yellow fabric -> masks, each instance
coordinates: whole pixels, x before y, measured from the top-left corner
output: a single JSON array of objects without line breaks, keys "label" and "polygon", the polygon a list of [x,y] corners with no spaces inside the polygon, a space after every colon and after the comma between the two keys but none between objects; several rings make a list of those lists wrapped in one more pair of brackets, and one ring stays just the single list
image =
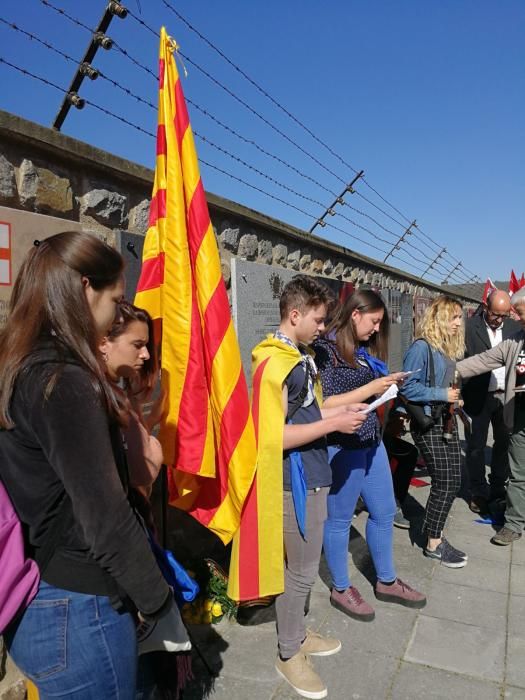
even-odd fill
[{"label": "yellow fabric", "polygon": [[[283,436],[286,417],[283,405],[283,386],[287,376],[301,360],[300,352],[270,335],[252,351],[252,380],[261,365],[267,360],[261,379],[257,407],[253,407],[254,414],[258,410],[256,487],[258,542],[258,568],[259,588],[254,598],[282,593],[284,589],[283,501]],[[227,595],[236,600],[246,599],[242,594],[243,588],[242,579],[249,574],[242,556],[243,520],[241,517],[241,529],[234,535]],[[321,406],[321,392],[320,381],[315,381],[315,396]]]}]

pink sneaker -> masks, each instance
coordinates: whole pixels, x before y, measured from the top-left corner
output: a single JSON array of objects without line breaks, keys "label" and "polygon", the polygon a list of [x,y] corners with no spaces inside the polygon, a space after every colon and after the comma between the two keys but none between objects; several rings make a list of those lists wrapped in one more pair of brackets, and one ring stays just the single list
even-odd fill
[{"label": "pink sneaker", "polygon": [[342,592],[332,589],[331,593],[330,602],[332,606],[354,619],[366,622],[372,621],[375,617],[374,609],[364,600],[358,590],[354,585]]},{"label": "pink sneaker", "polygon": [[425,606],[427,601],[425,596],[411,587],[398,578],[393,584],[387,585],[378,581],[375,587],[375,594],[377,599],[386,602],[396,603],[411,608],[421,608]]}]

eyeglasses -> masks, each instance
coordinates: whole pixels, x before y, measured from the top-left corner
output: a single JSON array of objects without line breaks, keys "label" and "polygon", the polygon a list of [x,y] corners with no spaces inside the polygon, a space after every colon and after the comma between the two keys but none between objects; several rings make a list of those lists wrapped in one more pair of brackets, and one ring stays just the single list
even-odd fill
[{"label": "eyeglasses", "polygon": [[487,314],[491,316],[492,318],[497,319],[504,320],[505,318],[509,318],[510,314],[511,313],[507,313],[501,314],[495,313],[487,309]]}]

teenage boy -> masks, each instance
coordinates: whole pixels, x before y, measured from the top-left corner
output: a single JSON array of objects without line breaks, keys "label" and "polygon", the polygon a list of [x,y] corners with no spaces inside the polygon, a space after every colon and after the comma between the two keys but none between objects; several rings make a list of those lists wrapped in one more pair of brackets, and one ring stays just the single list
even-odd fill
[{"label": "teenage boy", "polygon": [[[278,556],[284,553],[284,584],[276,600],[276,611],[279,654],[276,664],[277,671],[301,696],[314,699],[327,697],[327,688],[311,665],[308,656],[326,656],[337,653],[341,648],[341,641],[324,637],[305,628],[304,613],[306,600],[317,576],[322,546],[324,522],[327,514],[327,496],[331,481],[331,471],[328,461],[325,436],[334,431],[354,433],[364,421],[363,404],[357,404],[331,409],[321,409],[321,393],[312,351],[307,348],[323,330],[330,292],[323,284],[310,277],[299,275],[285,286],[280,301],[281,322],[278,330],[253,350],[253,403],[258,435],[258,488],[274,495],[271,502],[264,501],[265,512],[280,521],[282,501],[282,530],[278,528],[272,551]],[[284,551],[277,538],[284,540]]]}]

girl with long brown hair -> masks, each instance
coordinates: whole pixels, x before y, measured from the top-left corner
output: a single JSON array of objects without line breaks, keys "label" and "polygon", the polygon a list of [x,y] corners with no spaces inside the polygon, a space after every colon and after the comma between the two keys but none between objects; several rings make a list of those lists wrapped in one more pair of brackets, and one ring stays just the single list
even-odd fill
[{"label": "girl with long brown hair", "polygon": [[461,485],[461,456],[456,417],[451,410],[451,405],[459,399],[459,390],[453,387],[456,361],[462,358],[464,353],[464,330],[462,306],[456,299],[443,295],[435,299],[425,313],[419,331],[419,337],[408,350],[404,359],[404,370],[413,372],[403,384],[401,391],[406,401],[418,405],[426,417],[418,423],[414,415],[411,420],[412,437],[424,460],[431,478],[431,485],[426,507],[423,529],[427,539],[424,554],[449,568],[463,568],[467,562],[467,555],[451,545],[443,535],[443,530],[455,497]]},{"label": "girl with long brown hair", "polygon": [[[348,567],[348,549],[350,528],[358,497],[362,496],[369,513],[366,530],[366,538],[377,575],[375,594],[378,599],[415,608],[423,607],[427,601],[425,597],[398,578],[393,559],[393,524],[396,507],[389,461],[381,437],[380,425],[375,411],[371,411],[360,429],[353,435],[332,434],[328,436],[329,456],[333,479],[328,498],[328,517],[326,521],[323,542],[325,556],[332,579],[331,604],[349,616],[362,621],[371,621],[375,615],[374,611],[351,582]],[[314,344],[323,390],[324,407],[337,407],[346,403],[368,401],[402,379],[403,374],[389,374],[386,362],[388,351],[388,314],[382,298],[372,290],[357,290],[343,303],[328,326],[323,338]]]},{"label": "girl with long brown hair", "polygon": [[[172,594],[159,569],[146,538],[127,500],[128,477],[120,432],[127,411],[105,375],[98,345],[114,321],[116,306],[124,292],[122,256],[94,236],[78,232],[64,232],[36,242],[23,263],[14,286],[9,317],[0,339],[0,476],[27,533],[27,550],[39,564],[41,579],[37,596],[3,634],[8,650],[21,671],[37,685],[41,700],[52,697],[133,700],[136,691],[137,651],[135,619],[156,620],[172,607]],[[49,549],[50,532],[56,533],[50,555],[44,554]]]}]

